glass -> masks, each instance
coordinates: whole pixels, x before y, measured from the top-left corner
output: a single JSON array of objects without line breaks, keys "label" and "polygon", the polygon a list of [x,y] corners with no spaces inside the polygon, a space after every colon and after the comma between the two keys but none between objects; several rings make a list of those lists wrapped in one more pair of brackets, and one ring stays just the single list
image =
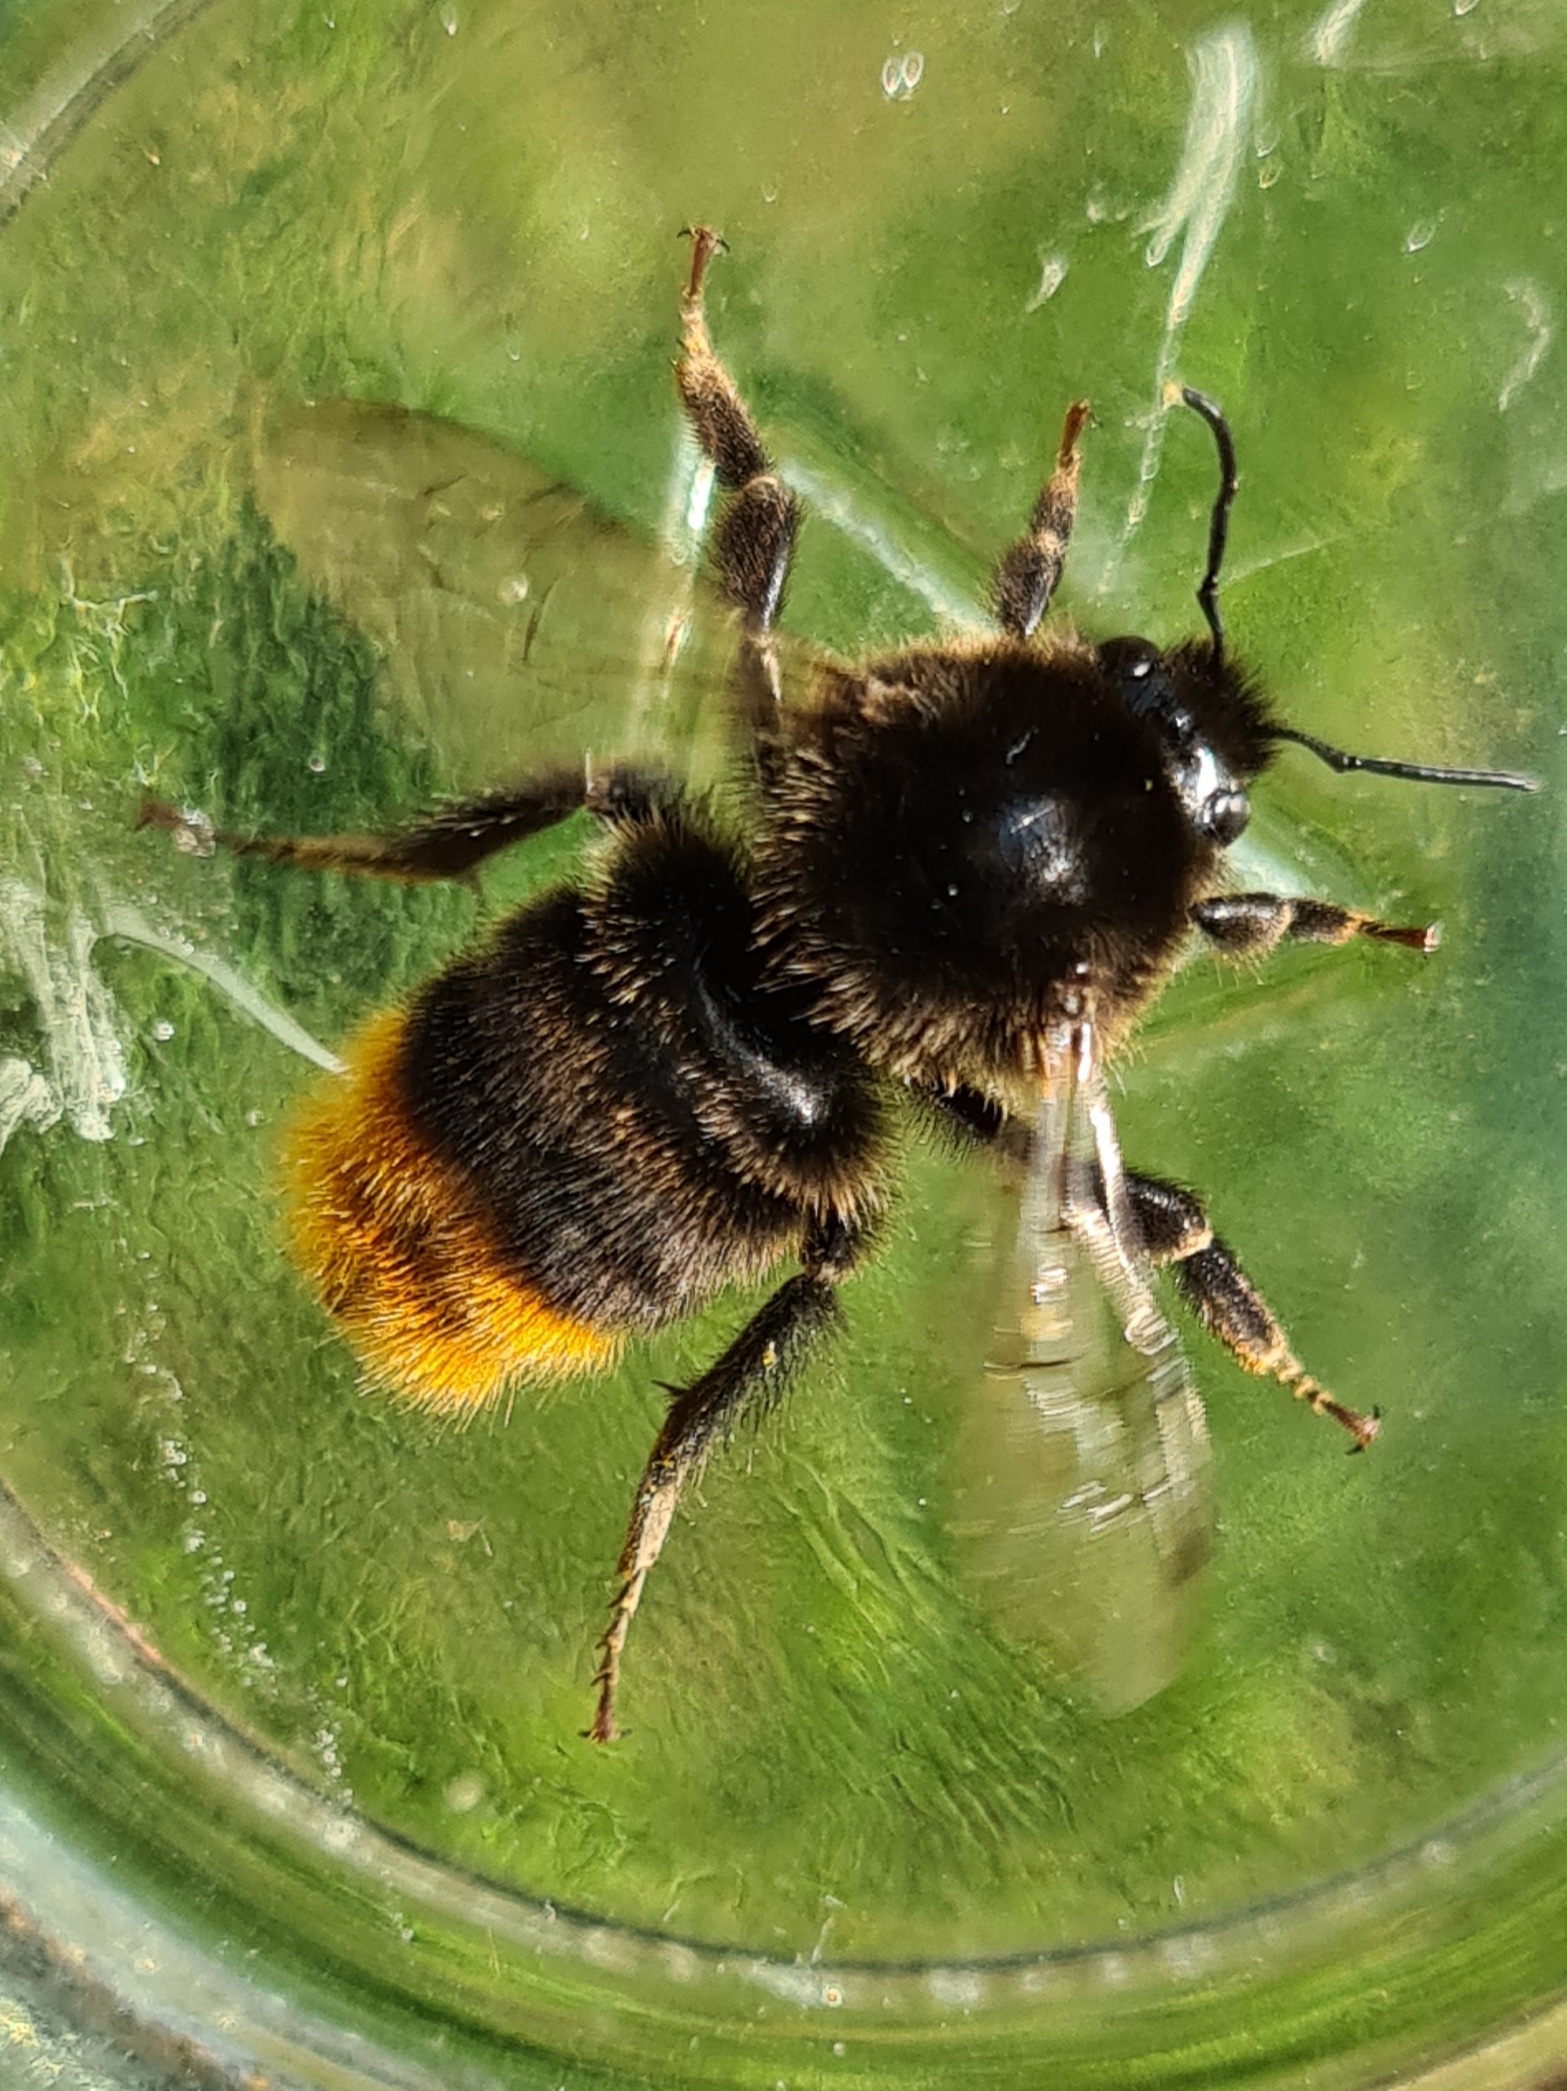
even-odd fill
[{"label": "glass", "polygon": [[721,224],[712,329],[810,512],[786,625],[847,654],[980,615],[989,564],[1028,511],[1069,398],[1091,395],[1080,518],[1058,610],[1096,633],[1192,631],[1215,457],[1196,417],[1157,411],[1172,377],[1223,400],[1243,470],[1224,597],[1232,637],[1290,723],[1368,752],[1533,768],[1558,788],[1564,565],[1560,123],[1567,37],[1555,0],[1271,7],[1239,22],[1190,6],[958,4],[917,20],[881,8],[361,4],[35,5],[0,23],[9,176],[0,192],[0,649],[5,724],[0,1052],[4,1513],[3,1867],[27,1910],[143,2019],[300,2082],[868,2084],[961,2072],[973,2084],[1408,2082],[1485,2037],[1501,2084],[1567,2049],[1560,1668],[1564,1599],[1561,804],[1331,775],[1296,749],[1259,786],[1241,877],[1445,927],[1441,953],[1300,949],[1241,970],[1194,958],[1119,1063],[1118,1121],[1129,1160],[1198,1187],[1318,1374],[1385,1425],[1368,1459],[1186,1329],[1210,1421],[1219,1533],[1184,1674],[1115,1720],[978,1610],[954,1563],[953,1452],[990,1333],[989,1259],[1007,1200],[986,1162],[913,1144],[884,1256],[847,1292],[849,1336],[760,1437],[717,1462],[675,1531],[632,1635],[619,1747],[580,1742],[610,1570],[667,1383],[689,1379],[741,1320],[740,1299],[635,1351],[614,1376],[447,1431],[368,1396],[279,1241],[275,1148],[312,1065],[512,901],[566,875],[590,839],[574,822],[464,890],[407,892],[184,855],[134,825],[144,787],[283,832],[364,826],[558,757],[644,747],[715,781],[721,630],[690,571],[694,470],[669,384],[686,221]]}]

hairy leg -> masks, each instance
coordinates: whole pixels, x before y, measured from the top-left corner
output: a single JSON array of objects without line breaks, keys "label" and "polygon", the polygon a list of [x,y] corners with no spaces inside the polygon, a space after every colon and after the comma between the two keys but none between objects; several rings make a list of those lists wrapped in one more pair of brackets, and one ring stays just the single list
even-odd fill
[{"label": "hairy leg", "polygon": [[1441,936],[1437,925],[1390,926],[1361,912],[1311,898],[1248,893],[1217,896],[1197,903],[1192,912],[1193,923],[1220,951],[1233,956],[1264,956],[1286,939],[1338,945],[1360,936],[1426,953],[1436,950]]},{"label": "hairy leg", "polygon": [[354,834],[319,837],[252,836],[214,828],[204,815],[188,813],[154,798],[145,801],[137,824],[168,830],[182,848],[207,855],[218,845],[232,853],[258,856],[274,864],[309,870],[332,870],[412,884],[470,877],[482,862],[585,808],[610,825],[634,825],[679,800],[678,787],[658,775],[616,766],[594,775],[587,770],[553,772],[512,788],[448,805],[424,820],[384,835]]},{"label": "hairy leg", "polygon": [[852,1268],[861,1244],[847,1227],[833,1225],[816,1230],[804,1251],[804,1270],[773,1293],[719,1358],[692,1387],[678,1391],[639,1482],[617,1571],[621,1581],[599,1649],[601,1660],[594,1680],[598,1698],[588,1738],[601,1744],[616,1740],[615,1701],[626,1638],[649,1574],[657,1562],[683,1489],[698,1475],[715,1445],[730,1438],[741,1421],[760,1419],[776,1405],[813,1351],[836,1329],[840,1316],[835,1289]]},{"label": "hairy leg", "polygon": [[741,395],[712,346],[706,325],[704,291],[707,270],[722,241],[705,226],[693,230],[691,270],[681,301],[682,351],[675,377],[685,411],[703,454],[712,462],[726,501],[717,526],[715,546],[721,586],[741,615],[743,641],[741,697],[751,731],[763,735],[771,728],[779,697],[779,674],[769,635],[781,606],[800,520],[797,500],[777,476]]},{"label": "hairy leg", "polygon": [[1022,640],[1030,637],[1043,617],[1062,573],[1075,516],[1080,462],[1078,439],[1091,414],[1087,400],[1074,402],[1067,410],[1054,470],[1035,503],[1027,533],[1010,546],[997,567],[992,586],[992,604],[997,621],[1005,631]]},{"label": "hairy leg", "polygon": [[1276,1318],[1227,1245],[1215,1237],[1201,1201],[1183,1188],[1152,1178],[1128,1174],[1127,1189],[1146,1252],[1157,1263],[1170,1264],[1179,1287],[1205,1327],[1227,1347],[1246,1371],[1275,1378],[1319,1414],[1331,1417],[1355,1437],[1354,1450],[1364,1450],[1379,1434],[1379,1415],[1365,1416],[1338,1403],[1299,1365]]},{"label": "hairy leg", "polygon": [[[1379,1435],[1379,1415],[1365,1416],[1338,1403],[1300,1366],[1277,1319],[1228,1246],[1216,1238],[1201,1200],[1188,1190],[1164,1180],[1128,1173],[1125,1182],[1142,1249],[1155,1264],[1172,1266],[1176,1282],[1203,1325],[1228,1348],[1247,1372],[1274,1377],[1318,1413],[1337,1420],[1356,1440],[1354,1450],[1362,1450]],[[1026,1155],[1028,1134],[996,1104],[973,1090],[960,1088],[950,1093],[928,1093],[924,1098],[949,1123],[996,1151],[1020,1160]]]}]

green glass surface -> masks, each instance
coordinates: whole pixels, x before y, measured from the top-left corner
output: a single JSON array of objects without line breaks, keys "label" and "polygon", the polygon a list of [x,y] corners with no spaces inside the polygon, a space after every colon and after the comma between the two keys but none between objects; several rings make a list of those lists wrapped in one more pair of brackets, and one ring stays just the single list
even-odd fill
[{"label": "green glass surface", "polygon": [[[647,7],[482,0],[58,9],[33,0],[0,24],[0,1124],[0,1470],[10,1494],[0,1761],[22,1817],[70,1852],[217,1973],[291,2001],[253,2048],[282,2082],[1210,2085],[1398,2080],[1549,2005],[1567,1982],[1561,1660],[1567,1628],[1561,742],[1567,473],[1562,352],[1567,27],[1555,0],[1343,0],[1216,15],[1193,3]],[[811,511],[785,618],[792,641],[848,653],[982,619],[988,566],[1028,512],[1069,398],[1092,397],[1078,529],[1056,612],[1095,634],[1191,632],[1215,462],[1196,418],[1160,411],[1172,377],[1223,400],[1243,472],[1224,593],[1231,638],[1292,724],[1368,752],[1537,770],[1538,799],[1331,776],[1296,749],[1260,785],[1241,876],[1445,928],[1440,952],[1302,949],[1241,970],[1194,955],[1116,1068],[1127,1158],[1197,1188],[1324,1382],[1386,1420],[1369,1459],[1186,1327],[1214,1441],[1217,1547],[1183,1674],[1143,1707],[1108,1720],[1048,1657],[1010,1645],[964,1583],[953,1538],[954,1445],[986,1351],[1006,1197],[988,1163],[912,1141],[884,1255],[846,1290],[847,1338],[683,1510],[631,1636],[620,1746],[581,1741],[609,1577],[663,1396],[711,1358],[755,1302],[739,1296],[630,1354],[616,1373],[447,1429],[371,1395],[282,1251],[276,1154],[310,1060],[593,847],[576,820],[460,890],[411,892],[183,855],[133,824],[149,787],[237,827],[362,828],[566,755],[653,752],[721,792],[723,624],[689,565],[691,463],[671,385],[684,225],[700,217],[730,240],[711,277],[713,334]]]}]

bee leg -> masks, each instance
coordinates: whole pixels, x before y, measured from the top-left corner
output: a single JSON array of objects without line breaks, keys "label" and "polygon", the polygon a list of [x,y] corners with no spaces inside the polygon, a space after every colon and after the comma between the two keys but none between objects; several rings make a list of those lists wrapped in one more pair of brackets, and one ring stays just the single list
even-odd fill
[{"label": "bee leg", "polygon": [[448,805],[421,822],[385,835],[352,834],[322,837],[251,836],[215,828],[205,815],[188,813],[152,797],[144,801],[137,826],[168,829],[183,849],[209,855],[216,845],[236,854],[260,856],[270,863],[311,870],[332,870],[413,884],[469,877],[481,862],[585,808],[610,824],[634,824],[679,799],[678,787],[654,774],[616,767],[594,776],[588,769],[552,773],[515,788]]},{"label": "bee leg", "polygon": [[1228,956],[1264,956],[1285,938],[1336,945],[1360,936],[1429,954],[1438,947],[1441,932],[1437,924],[1403,926],[1386,924],[1368,915],[1317,899],[1250,893],[1217,896],[1197,903],[1192,910],[1192,921],[1205,937]]},{"label": "bee leg", "polygon": [[594,1681],[599,1696],[588,1739],[605,1744],[616,1739],[615,1700],[625,1642],[648,1576],[659,1557],[683,1488],[699,1474],[715,1444],[730,1437],[741,1420],[759,1420],[776,1405],[816,1344],[835,1329],[840,1317],[835,1288],[852,1266],[858,1241],[847,1227],[833,1226],[821,1228],[807,1248],[804,1271],[786,1282],[762,1306],[727,1349],[694,1385],[677,1393],[639,1482],[617,1571],[620,1581],[607,1629],[599,1644],[600,1662]]},{"label": "bee leg", "polygon": [[998,565],[992,584],[992,607],[1001,629],[1022,640],[1030,637],[1043,617],[1062,572],[1075,517],[1080,463],[1078,439],[1091,414],[1088,401],[1079,399],[1067,409],[1053,475],[1041,491],[1031,515],[1028,532],[1009,548]]},{"label": "bee leg", "polygon": [[1153,1262],[1172,1265],[1176,1281],[1205,1328],[1227,1347],[1246,1371],[1274,1377],[1319,1414],[1331,1417],[1355,1438],[1354,1451],[1364,1450],[1379,1435],[1379,1415],[1365,1416],[1338,1403],[1301,1367],[1273,1313],[1226,1245],[1215,1237],[1203,1205],[1192,1193],[1162,1180],[1129,1174],[1125,1181],[1145,1250]]},{"label": "bee leg", "polygon": [[779,670],[768,635],[778,615],[790,569],[799,521],[798,501],[775,473],[742,396],[712,348],[705,320],[704,289],[706,271],[722,240],[705,226],[693,229],[691,270],[681,303],[682,353],[675,370],[677,386],[692,430],[728,499],[718,523],[716,549],[721,586],[741,614],[743,641],[741,700],[751,731],[765,735],[772,729],[780,694]]}]

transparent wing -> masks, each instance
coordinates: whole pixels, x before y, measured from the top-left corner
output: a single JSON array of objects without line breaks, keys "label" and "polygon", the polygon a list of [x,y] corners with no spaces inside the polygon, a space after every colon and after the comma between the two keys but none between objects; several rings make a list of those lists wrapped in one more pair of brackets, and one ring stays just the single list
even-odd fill
[{"label": "transparent wing", "polygon": [[1158,1308],[1126,1196],[1113,1122],[1091,1042],[1081,1029],[1050,1070],[1025,1177],[1015,1189],[1012,1239],[999,1258],[1001,1289],[990,1358],[965,1416],[960,1452],[958,1539],[979,1600],[1009,1638],[1048,1648],[1104,1712],[1129,1711],[1178,1676],[1194,1619],[1197,1584],[1212,1547],[1210,1455],[1204,1414],[1176,1336]]},{"label": "transparent wing", "polygon": [[672,471],[664,541],[643,541],[527,459],[480,434],[434,417],[344,399],[279,409],[258,428],[253,451],[255,497],[308,580],[376,644],[394,697],[459,773],[491,781],[546,759],[578,759],[586,750],[657,756],[702,779],[718,773],[730,751],[725,691],[735,649],[733,620],[694,569],[711,480],[692,450],[681,450]]}]

